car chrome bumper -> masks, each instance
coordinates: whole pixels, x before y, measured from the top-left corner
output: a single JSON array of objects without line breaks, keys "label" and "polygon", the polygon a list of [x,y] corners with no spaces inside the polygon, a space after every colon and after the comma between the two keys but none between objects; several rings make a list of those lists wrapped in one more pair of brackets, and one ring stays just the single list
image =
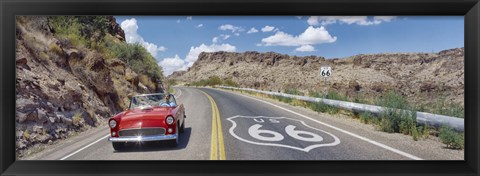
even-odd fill
[{"label": "car chrome bumper", "polygon": [[170,134],[172,135],[167,135],[149,136],[143,136],[125,137],[110,137],[107,139],[111,142],[140,142],[155,141],[172,140],[177,139],[177,135],[175,134]]}]

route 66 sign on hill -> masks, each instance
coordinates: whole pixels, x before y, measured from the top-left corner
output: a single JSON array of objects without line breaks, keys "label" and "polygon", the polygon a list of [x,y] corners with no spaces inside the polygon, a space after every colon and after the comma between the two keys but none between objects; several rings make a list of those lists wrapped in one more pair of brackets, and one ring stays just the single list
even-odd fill
[{"label": "route 66 sign on hill", "polygon": [[321,67],[320,71],[320,75],[323,77],[327,77],[331,76],[332,72],[332,71],[331,67]]},{"label": "route 66 sign on hill", "polygon": [[340,140],[332,134],[322,130],[310,126],[303,121],[285,117],[248,116],[241,116],[237,115],[226,119],[232,123],[232,125],[229,132],[232,136],[241,141],[256,145],[270,146],[275,147],[282,147],[308,152],[313,149],[321,147],[340,145]]}]

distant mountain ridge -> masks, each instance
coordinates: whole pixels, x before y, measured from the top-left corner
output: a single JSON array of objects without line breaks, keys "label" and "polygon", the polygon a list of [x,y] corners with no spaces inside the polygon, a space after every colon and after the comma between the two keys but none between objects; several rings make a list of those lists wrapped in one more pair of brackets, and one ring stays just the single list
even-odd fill
[{"label": "distant mountain ridge", "polygon": [[186,71],[175,72],[166,79],[174,79],[180,82],[190,83],[215,76],[225,79],[230,79],[239,84],[240,87],[246,87],[276,91],[283,91],[289,89],[296,89],[304,92],[313,91],[323,91],[324,85],[323,79],[319,75],[320,66],[330,66],[333,70],[333,74],[328,80],[329,89],[344,94],[349,97],[363,96],[368,97],[378,96],[387,91],[393,90],[407,97],[411,101],[422,103],[431,103],[440,98],[463,105],[464,85],[464,48],[455,48],[433,53],[395,53],[373,54],[362,54],[344,58],[326,59],[324,57],[314,56],[297,57],[272,52],[262,53],[251,51],[242,53],[234,52],[214,52],[210,53],[204,52],[200,54],[197,61]]}]

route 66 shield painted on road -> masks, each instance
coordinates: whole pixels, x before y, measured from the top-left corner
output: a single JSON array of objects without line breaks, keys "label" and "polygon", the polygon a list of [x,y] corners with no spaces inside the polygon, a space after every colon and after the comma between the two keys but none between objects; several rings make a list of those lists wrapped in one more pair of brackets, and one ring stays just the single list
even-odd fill
[{"label": "route 66 shield painted on road", "polygon": [[241,141],[257,145],[280,147],[288,148],[308,152],[313,149],[321,147],[334,146],[339,144],[340,140],[334,135],[328,132],[309,126],[303,121],[285,117],[246,116],[235,116],[226,119],[233,123],[229,131],[231,135]]}]

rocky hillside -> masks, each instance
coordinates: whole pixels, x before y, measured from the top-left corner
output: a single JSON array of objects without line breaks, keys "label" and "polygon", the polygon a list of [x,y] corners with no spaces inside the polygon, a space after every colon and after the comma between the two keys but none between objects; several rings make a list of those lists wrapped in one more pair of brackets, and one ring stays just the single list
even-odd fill
[{"label": "rocky hillside", "polygon": [[271,52],[264,53],[254,52],[235,53],[227,52],[201,53],[198,59],[188,71],[176,72],[167,78],[190,83],[215,76],[219,76],[222,80],[231,79],[241,87],[247,87],[266,90],[281,91],[296,89],[306,94],[310,91],[323,92],[324,82],[319,75],[320,66],[332,66],[333,74],[328,80],[329,90],[342,94],[353,99],[359,97],[372,99],[377,96],[381,96],[385,92],[392,90],[405,96],[409,100],[421,104],[430,104],[440,100],[455,103],[463,107],[464,91],[464,48],[457,48],[442,51],[437,53],[396,53],[374,54],[363,54],[345,58],[326,59],[322,57],[313,56],[301,57],[285,55]]},{"label": "rocky hillside", "polygon": [[[77,132],[84,131],[93,127],[106,125],[106,119],[128,107],[129,101],[126,95],[134,93],[152,92],[162,90],[162,76],[139,72],[140,69],[128,65],[124,61],[134,59],[122,55],[116,48],[129,46],[125,41],[124,33],[113,17],[37,17],[31,16],[27,17],[19,16],[16,21],[16,137],[17,157],[22,157],[29,154],[32,148],[41,145],[47,145],[68,137]],[[136,51],[145,54],[146,50],[140,48]],[[156,70],[161,72],[161,68],[157,66]]]}]

